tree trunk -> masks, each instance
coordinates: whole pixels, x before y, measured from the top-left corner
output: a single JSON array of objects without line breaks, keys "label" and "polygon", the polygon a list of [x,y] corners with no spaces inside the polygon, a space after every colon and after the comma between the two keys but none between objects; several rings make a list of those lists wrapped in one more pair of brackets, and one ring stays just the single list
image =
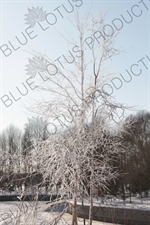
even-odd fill
[{"label": "tree trunk", "polygon": [[77,205],[77,196],[75,192],[74,194],[73,205],[72,218],[72,225],[77,225],[78,224],[77,221],[77,209],[76,211]]},{"label": "tree trunk", "polygon": [[90,191],[90,201],[89,214],[89,225],[92,225],[93,215],[92,217],[93,213],[93,177],[91,174],[91,178]]},{"label": "tree trunk", "polygon": [[82,204],[83,216],[83,224],[86,225],[85,213],[84,206],[84,196],[82,196]]}]

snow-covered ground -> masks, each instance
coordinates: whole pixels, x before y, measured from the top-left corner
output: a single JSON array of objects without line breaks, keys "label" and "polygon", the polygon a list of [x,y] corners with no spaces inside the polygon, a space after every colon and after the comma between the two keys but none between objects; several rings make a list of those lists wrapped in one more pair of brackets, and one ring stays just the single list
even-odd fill
[{"label": "snow-covered ground", "polygon": [[[55,212],[47,212],[48,205],[44,202],[41,201],[37,203],[35,202],[23,202],[25,203],[17,202],[1,202],[0,205],[0,225],[50,225],[54,225],[57,218],[60,217],[61,213]],[[67,213],[64,213],[61,218],[60,221],[56,224],[61,225],[71,225],[71,215]],[[113,224],[109,223],[93,221],[93,225],[111,225]],[[79,225],[83,224],[83,220],[80,218],[78,218]]]},{"label": "snow-covered ground", "polygon": [[[132,197],[131,198],[131,204],[130,202],[130,198],[128,197],[125,201],[125,203],[121,198],[117,198],[113,197],[111,198],[113,199],[107,198],[107,195],[106,198],[102,199],[104,200],[104,203],[103,203],[101,198],[94,198],[94,205],[101,206],[106,207],[108,206],[113,207],[124,208],[133,209],[146,210],[150,210],[150,197],[144,198],[140,199],[142,198],[140,196]],[[85,201],[85,204],[89,204],[88,201]]]},{"label": "snow-covered ground", "polygon": [[[50,212],[50,205],[52,204],[46,204],[46,202],[45,201],[41,201],[37,202],[32,202],[0,202],[0,225],[51,225],[55,225],[54,221],[56,221],[61,215],[61,218],[57,224],[60,225],[71,225],[71,215],[67,213],[63,213],[63,214],[57,212],[55,212],[59,210],[53,210],[53,212]],[[94,198],[94,205],[106,207],[108,206],[112,207],[127,208],[143,210],[150,210],[150,198],[145,198],[141,199],[140,197],[136,196],[137,197],[132,197],[132,203],[130,203],[130,198],[126,198],[125,205],[122,199],[118,199],[114,197],[112,200],[109,198],[105,198],[103,203],[101,198]],[[113,224],[109,223],[93,221],[93,225],[111,225]],[[83,224],[83,219],[79,218],[78,217],[79,225]],[[89,203],[86,199],[83,204],[88,205]],[[59,209],[63,208],[60,204]],[[82,202],[79,199],[78,202]],[[88,224],[88,221],[86,221],[86,224]]]},{"label": "snow-covered ground", "polygon": [[[125,203],[121,198],[117,198],[113,196],[112,197],[112,198],[106,196],[106,197],[102,199],[101,197],[96,198],[96,196],[93,200],[93,204],[94,206],[107,207],[124,208],[132,209],[145,210],[150,210],[150,197],[140,199],[142,198],[140,196],[132,197],[131,200],[131,204],[130,202],[130,198],[128,197],[125,201]],[[84,205],[89,205],[89,201],[86,199],[84,199]],[[80,199],[78,199],[78,204],[82,204],[82,200]],[[68,201],[71,203],[72,203],[72,200]]]}]

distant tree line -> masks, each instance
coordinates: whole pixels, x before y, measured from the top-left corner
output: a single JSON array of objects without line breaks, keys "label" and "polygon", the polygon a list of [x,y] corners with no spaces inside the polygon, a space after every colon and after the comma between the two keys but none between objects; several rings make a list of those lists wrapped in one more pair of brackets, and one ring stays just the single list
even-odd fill
[{"label": "distant tree line", "polygon": [[122,143],[126,146],[126,150],[120,155],[115,167],[118,167],[120,172],[120,176],[115,184],[112,182],[111,189],[111,193],[117,193],[119,190],[124,196],[126,190],[132,193],[137,193],[141,194],[142,192],[150,190],[150,112],[144,111],[145,110],[137,112],[135,115],[129,115],[125,120],[122,125],[122,130],[119,134],[120,138],[122,139]]},{"label": "distant tree line", "polygon": [[28,119],[28,124],[25,124],[24,131],[23,131],[14,125],[10,123],[9,127],[2,131],[0,135],[0,170],[4,172],[19,172],[17,173],[24,172],[31,173],[36,170],[38,166],[38,162],[36,161],[36,157],[30,157],[34,155],[36,156],[36,142],[39,140],[45,140],[50,135],[47,130],[46,127],[47,121],[45,120],[41,117],[34,117],[30,119]]},{"label": "distant tree line", "polygon": [[[142,191],[146,191],[150,189],[150,113],[146,111],[139,111],[134,115],[130,115],[122,122],[121,129],[113,133],[106,130],[102,131],[104,136],[105,144],[99,138],[99,143],[94,151],[95,155],[101,155],[99,154],[105,147],[111,149],[109,143],[111,144],[113,149],[112,141],[118,143],[118,148],[122,148],[125,150],[119,154],[115,153],[115,159],[113,163],[114,168],[120,172],[120,176],[114,181],[111,181],[108,187],[111,194],[115,195],[119,192],[125,195],[125,189],[127,189],[133,193],[141,193]],[[28,119],[28,123],[24,125],[24,132],[14,125],[10,124],[8,128],[2,131],[0,135],[0,169],[1,173],[32,173],[36,171],[40,171],[40,166],[38,160],[36,156],[40,149],[37,144],[39,140],[43,141],[49,138],[50,134],[47,130],[46,125],[49,122],[41,117],[33,117],[35,118]],[[91,174],[87,171],[87,178]],[[88,127],[91,125],[87,125],[87,133],[88,131]],[[100,126],[103,127],[103,121]],[[94,160],[98,160],[96,156]]]}]

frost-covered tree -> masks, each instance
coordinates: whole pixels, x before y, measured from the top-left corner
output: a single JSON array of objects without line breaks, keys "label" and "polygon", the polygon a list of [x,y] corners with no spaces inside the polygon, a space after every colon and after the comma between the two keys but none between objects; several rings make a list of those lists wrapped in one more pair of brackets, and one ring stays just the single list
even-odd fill
[{"label": "frost-covered tree", "polygon": [[0,136],[0,147],[1,165],[2,166],[1,170],[8,172],[16,171],[19,172],[21,168],[21,143],[22,133],[20,129],[14,125],[12,124],[11,124],[4,130],[3,130]]},{"label": "frost-covered tree", "polygon": [[29,133],[30,137],[31,137],[30,140],[32,137],[32,141],[34,138],[35,140],[40,139],[44,140],[48,138],[49,134],[47,128],[48,121],[43,119],[44,118],[37,116],[39,117],[36,117],[28,118],[28,123],[25,124],[25,132]]},{"label": "frost-covered tree", "polygon": [[[90,191],[89,198],[90,202],[89,219],[89,225],[92,224],[93,196],[94,187],[98,187],[102,190],[107,188],[109,181],[116,178],[117,173],[114,169],[113,162],[117,153],[118,155],[121,149],[118,141],[111,139],[111,135],[104,135],[109,126],[114,126],[115,122],[119,123],[124,116],[124,112],[127,107],[117,102],[108,92],[108,90],[104,90],[104,84],[111,78],[111,74],[107,67],[107,63],[109,59],[121,53],[114,44],[118,33],[113,32],[107,25],[104,32],[105,19],[103,13],[100,13],[100,16],[96,18],[88,13],[83,16],[77,10],[74,20],[69,20],[75,29],[73,35],[63,36],[72,50],[67,57],[64,57],[64,63],[60,60],[55,62],[46,55],[35,52],[33,52],[33,57],[29,59],[29,63],[27,66],[27,73],[32,78],[36,77],[40,92],[48,93],[49,98],[41,101],[36,101],[33,107],[29,106],[31,111],[46,116],[54,127],[54,131],[47,140],[39,141],[38,146],[37,157],[42,167],[40,166],[42,172],[45,180],[49,180],[51,191],[58,189],[62,196],[67,192],[71,193],[73,197],[73,214],[72,225],[77,225],[76,207],[77,201],[77,196],[81,196],[83,192],[88,195],[88,187]],[[43,78],[43,82],[38,83],[39,79],[38,75]]]},{"label": "frost-covered tree", "polygon": [[6,134],[5,130],[3,130],[0,135],[0,161],[1,159],[0,163],[1,167],[1,171],[5,172],[6,170],[7,172],[7,162],[6,164],[7,158],[7,147]]},{"label": "frost-covered tree", "polygon": [[60,135],[55,135],[51,137],[44,142],[40,143],[39,149],[38,160],[40,163],[40,167],[42,170],[44,180],[49,181],[50,191],[52,193],[56,193],[62,197],[66,194],[73,197],[73,219],[72,224],[77,223],[76,206],[78,200],[77,197],[82,198],[84,192],[84,196],[90,197],[91,205],[91,212],[92,209],[94,189],[99,189],[102,193],[107,190],[108,190],[108,186],[111,180],[115,180],[118,174],[117,168],[114,168],[113,161],[114,163],[120,151],[120,144],[116,137],[112,135],[110,131],[106,130],[107,126],[104,127],[97,123],[94,127],[94,131],[91,126],[86,126],[86,128],[82,130],[72,129],[68,130]]},{"label": "frost-covered tree", "polygon": [[33,172],[38,165],[37,161],[36,160],[36,149],[35,147],[37,143],[37,141],[47,139],[50,134],[49,133],[47,129],[47,127],[48,121],[43,119],[44,118],[37,116],[39,117],[36,117],[28,118],[28,123],[25,124],[24,133],[23,132],[22,143],[22,152],[24,167],[24,171],[27,172]]}]

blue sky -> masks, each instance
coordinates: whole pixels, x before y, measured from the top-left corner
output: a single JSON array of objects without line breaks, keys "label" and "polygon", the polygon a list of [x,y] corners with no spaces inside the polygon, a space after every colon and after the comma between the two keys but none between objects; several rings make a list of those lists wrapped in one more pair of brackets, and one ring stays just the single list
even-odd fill
[{"label": "blue sky", "polygon": [[[8,1],[0,1],[0,45],[2,50],[0,52],[0,98],[4,98],[3,96],[7,95],[11,98],[10,92],[11,93],[16,96],[16,99],[20,97],[15,87],[21,88],[23,83],[30,77],[26,75],[25,67],[28,63],[28,58],[32,56],[27,51],[35,50],[39,52],[43,52],[53,59],[56,59],[63,54],[67,53],[69,47],[58,33],[59,32],[65,35],[64,30],[65,28],[71,35],[75,35],[74,27],[69,22],[73,15],[73,13],[65,14],[62,7],[62,3],[67,6],[68,1]],[[142,73],[138,76],[132,74],[132,80],[128,83],[123,81],[120,88],[116,89],[113,85],[113,94],[118,101],[130,105],[136,105],[140,109],[150,110],[150,66],[150,1],[124,1],[102,1],[83,1],[83,5],[79,8],[83,14],[90,8],[92,13],[96,15],[101,11],[107,12],[106,19],[106,23],[112,25],[112,21],[118,18],[123,21],[123,25],[117,38],[116,45],[124,48],[125,50],[121,55],[117,56],[108,62],[108,68],[114,72],[114,83],[119,88],[121,76],[128,76],[126,70],[131,71],[131,66],[135,74]],[[0,100],[0,130],[5,129],[11,122],[21,128],[27,122],[27,118],[33,115],[24,107],[34,99],[38,99],[41,93],[31,90],[28,85],[29,92],[25,97],[21,96],[21,100],[15,101],[13,99],[13,104],[8,107]],[[31,40],[28,36],[26,45],[22,45],[16,40],[15,36],[24,41],[21,31],[24,33],[28,26],[25,22],[25,14],[28,13],[27,8],[38,7],[38,6],[48,13],[53,13],[58,6],[63,15],[64,19],[55,11],[57,22],[44,31],[38,26],[33,27],[31,37],[37,36]],[[127,12],[127,9],[130,13],[132,8],[135,15],[132,14],[133,18],[133,21],[129,23],[124,22],[122,16],[129,19]],[[6,46],[7,44],[12,52],[9,56],[10,51],[5,51]],[[11,48],[10,42],[15,49],[20,48],[15,51]],[[76,2],[71,1],[75,8]],[[47,24],[43,22],[46,29]],[[9,55],[6,57],[4,54]]]}]

